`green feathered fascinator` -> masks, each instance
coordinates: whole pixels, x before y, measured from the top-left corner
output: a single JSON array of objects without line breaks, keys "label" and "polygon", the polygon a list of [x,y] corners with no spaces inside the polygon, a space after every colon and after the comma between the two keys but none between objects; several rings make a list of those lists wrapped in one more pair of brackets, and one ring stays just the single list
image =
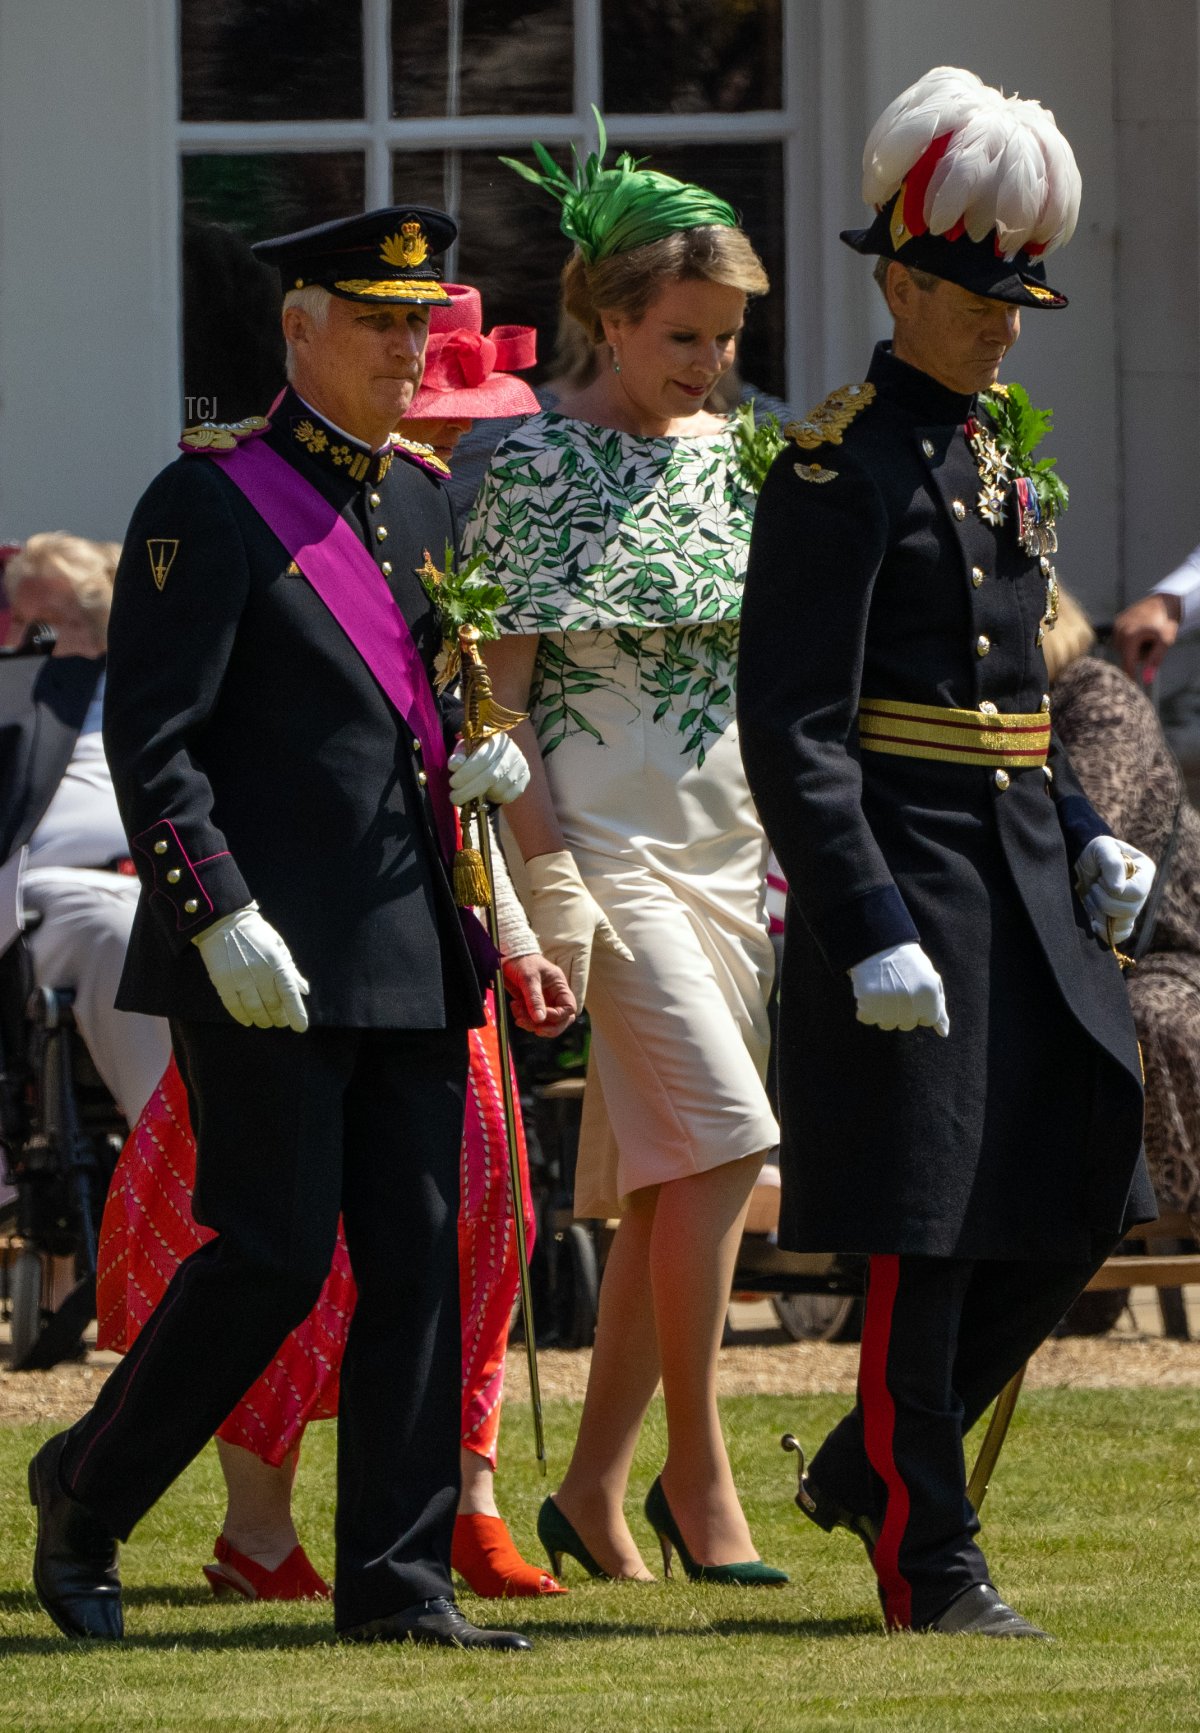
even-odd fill
[{"label": "green feathered fascinator", "polygon": [[738,218],[730,205],[705,189],[643,167],[627,153],[622,153],[612,168],[602,167],[608,143],[601,115],[594,108],[600,148],[581,163],[573,146],[574,178],[558,167],[540,142],[531,145],[542,172],[505,156],[499,160],[562,203],[561,231],[578,247],[588,265],[672,234],[702,226],[737,227]]}]

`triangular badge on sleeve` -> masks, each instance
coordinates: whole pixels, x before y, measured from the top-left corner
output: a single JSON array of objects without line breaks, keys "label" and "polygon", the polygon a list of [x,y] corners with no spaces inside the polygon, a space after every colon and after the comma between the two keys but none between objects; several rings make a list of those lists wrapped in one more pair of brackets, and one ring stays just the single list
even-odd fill
[{"label": "triangular badge on sleeve", "polygon": [[158,591],[162,591],[177,554],[180,543],[179,539],[147,538],[147,545],[153,578]]}]

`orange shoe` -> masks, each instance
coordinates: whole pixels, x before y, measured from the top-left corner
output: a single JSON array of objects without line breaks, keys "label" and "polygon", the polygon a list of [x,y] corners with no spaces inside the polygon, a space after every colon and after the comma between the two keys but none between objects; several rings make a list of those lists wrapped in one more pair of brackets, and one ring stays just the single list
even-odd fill
[{"label": "orange shoe", "polygon": [[568,1592],[554,1577],[538,1567],[528,1564],[520,1555],[502,1518],[478,1513],[458,1514],[455,1521],[451,1558],[452,1567],[474,1593],[483,1598],[504,1598],[562,1594]]},{"label": "orange shoe", "polygon": [[202,1570],[215,1596],[235,1594],[249,1600],[276,1601],[327,1600],[332,1598],[332,1588],[315,1570],[301,1546],[297,1545],[274,1570],[269,1570],[231,1546],[223,1534],[218,1536],[214,1548],[216,1563],[203,1565]]}]

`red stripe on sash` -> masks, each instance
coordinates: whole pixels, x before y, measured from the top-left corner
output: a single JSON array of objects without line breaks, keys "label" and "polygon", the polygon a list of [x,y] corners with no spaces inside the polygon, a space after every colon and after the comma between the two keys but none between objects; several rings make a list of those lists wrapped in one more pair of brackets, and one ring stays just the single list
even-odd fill
[{"label": "red stripe on sash", "polygon": [[898,1469],[894,1454],[895,1404],[887,1384],[887,1362],[895,1300],[899,1278],[899,1258],[895,1255],[872,1255],[870,1261],[859,1371],[859,1390],[868,1460],[886,1486],[886,1510],[880,1533],[871,1557],[884,1599],[885,1620],[889,1628],[910,1628],[912,1620],[912,1590],[899,1565],[899,1551],[908,1523],[910,1503],[908,1490]]}]

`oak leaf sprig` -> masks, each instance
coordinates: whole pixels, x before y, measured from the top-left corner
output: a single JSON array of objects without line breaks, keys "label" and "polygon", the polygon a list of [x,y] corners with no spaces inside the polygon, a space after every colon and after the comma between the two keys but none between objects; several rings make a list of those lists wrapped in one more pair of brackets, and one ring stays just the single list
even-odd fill
[{"label": "oak leaf sprig", "polygon": [[1021,384],[996,385],[981,396],[979,401],[992,420],[996,440],[1008,458],[1011,474],[1027,478],[1035,490],[1043,515],[1049,519],[1058,518],[1068,507],[1069,489],[1056,472],[1057,459],[1052,458],[1034,459],[1032,454],[1053,427],[1053,411],[1035,408]]},{"label": "oak leaf sprig", "polygon": [[462,627],[474,628],[481,639],[492,640],[500,635],[495,612],[507,601],[507,592],[499,583],[480,575],[486,556],[481,551],[457,567],[453,546],[448,543],[444,547],[442,568],[435,567],[429,550],[425,550],[424,564],[417,569],[417,575],[435,607],[443,638],[443,648],[437,659],[436,680],[439,691],[452,683],[460,672],[459,634]]},{"label": "oak leaf sprig", "polygon": [[748,484],[756,494],[761,490],[767,474],[777,455],[786,445],[777,416],[769,414],[760,422],[756,421],[755,400],[751,400],[739,407],[734,416],[735,445],[740,466]]}]

